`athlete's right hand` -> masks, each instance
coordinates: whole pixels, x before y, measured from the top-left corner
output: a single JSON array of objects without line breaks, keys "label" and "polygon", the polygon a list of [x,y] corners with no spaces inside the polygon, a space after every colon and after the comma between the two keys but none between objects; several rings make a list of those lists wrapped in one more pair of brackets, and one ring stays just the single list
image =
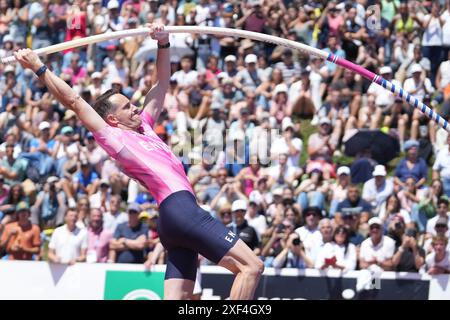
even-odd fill
[{"label": "athlete's right hand", "polygon": [[27,49],[21,49],[16,52],[14,52],[14,55],[18,63],[19,62],[20,63],[22,67],[26,69],[30,69],[34,72],[36,72],[43,64],[41,60],[39,58],[37,54],[30,49],[26,48]]}]

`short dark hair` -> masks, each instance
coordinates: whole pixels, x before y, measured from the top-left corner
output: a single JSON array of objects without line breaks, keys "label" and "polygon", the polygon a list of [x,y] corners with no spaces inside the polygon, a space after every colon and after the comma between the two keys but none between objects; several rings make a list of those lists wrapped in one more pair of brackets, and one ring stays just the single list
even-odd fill
[{"label": "short dark hair", "polygon": [[97,98],[95,102],[93,107],[98,114],[104,119],[105,119],[107,115],[111,113],[113,108],[114,108],[110,100],[109,101],[110,97],[118,93],[116,90],[110,89],[109,89]]}]

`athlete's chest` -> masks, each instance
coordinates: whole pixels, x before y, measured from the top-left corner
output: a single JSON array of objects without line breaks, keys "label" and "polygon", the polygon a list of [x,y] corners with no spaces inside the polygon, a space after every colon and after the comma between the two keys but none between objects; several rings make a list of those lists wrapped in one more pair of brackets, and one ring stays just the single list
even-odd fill
[{"label": "athlete's chest", "polygon": [[150,127],[146,126],[140,133],[132,131],[127,132],[127,134],[124,138],[124,142],[129,148],[137,151],[144,150],[149,152],[153,152],[158,151],[163,152],[167,154],[171,154],[171,151],[167,144],[162,141],[159,137]]}]

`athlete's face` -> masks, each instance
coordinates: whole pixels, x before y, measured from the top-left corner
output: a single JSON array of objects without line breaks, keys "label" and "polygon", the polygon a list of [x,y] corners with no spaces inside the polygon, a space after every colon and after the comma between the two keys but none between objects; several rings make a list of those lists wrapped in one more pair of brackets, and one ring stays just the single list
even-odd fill
[{"label": "athlete's face", "polygon": [[110,100],[114,107],[114,112],[107,116],[107,122],[114,126],[118,126],[120,124],[131,129],[135,130],[141,125],[141,121],[139,109],[134,105],[130,103],[130,100],[121,94],[116,94],[112,96],[111,95]]}]

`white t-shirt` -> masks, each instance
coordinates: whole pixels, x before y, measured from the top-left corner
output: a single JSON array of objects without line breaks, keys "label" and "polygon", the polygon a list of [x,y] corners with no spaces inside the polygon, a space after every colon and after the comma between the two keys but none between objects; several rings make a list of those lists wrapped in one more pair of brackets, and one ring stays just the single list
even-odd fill
[{"label": "white t-shirt", "polygon": [[[298,168],[291,166],[288,165],[285,171],[284,172],[284,180],[289,180],[293,178],[293,177],[297,172]],[[268,173],[270,176],[276,180],[278,179],[280,171],[280,165],[276,165],[269,168]]]},{"label": "white t-shirt", "polygon": [[[302,226],[302,227],[296,229],[295,232],[299,235],[301,242],[302,242],[305,249],[305,252],[308,257],[313,257],[312,251],[313,253],[314,248],[320,246],[323,242],[323,238],[321,233],[318,227],[314,229],[310,230],[306,226]],[[314,260],[315,256],[313,259]]]},{"label": "white t-shirt", "polygon": [[49,248],[55,250],[56,256],[60,259],[61,263],[67,263],[78,258],[80,255],[82,249],[87,249],[88,244],[87,239],[87,230],[76,227],[73,232],[69,231],[66,224],[55,229],[49,244]]},{"label": "white t-shirt", "polygon": [[[416,90],[420,82],[416,84],[413,78],[411,78],[413,77],[406,79],[404,83],[404,90],[410,93],[415,90]],[[434,90],[435,90],[431,83],[430,79],[426,78],[424,82],[424,85],[430,95]],[[412,95],[417,98],[420,101],[422,101],[425,95],[425,90],[422,88]]]},{"label": "white t-shirt", "polygon": [[195,82],[197,81],[197,77],[198,75],[197,71],[193,70],[191,70],[187,73],[182,70],[179,70],[174,73],[172,77],[177,80],[178,85],[181,86],[186,86],[191,85]]},{"label": "white t-shirt", "polygon": [[287,162],[289,166],[299,167],[299,162],[301,155],[303,146],[303,142],[300,138],[294,137],[291,142],[295,149],[299,151],[297,155],[290,155],[289,151],[289,147],[284,137],[281,137],[273,142],[270,152],[271,152],[272,156],[275,156],[274,162],[278,164],[278,156],[281,154],[289,154]]},{"label": "white t-shirt", "polygon": [[445,21],[443,26],[442,27],[442,32],[443,46],[447,46],[446,47],[450,46],[450,11],[448,10],[446,10],[441,16],[441,18]]},{"label": "white t-shirt", "polygon": [[448,148],[447,146],[447,148],[440,150],[433,165],[433,170],[439,172],[441,177],[449,179],[450,177],[450,152]]},{"label": "white t-shirt", "polygon": [[[389,106],[393,104],[395,99],[395,95],[376,83],[371,83],[371,84],[368,89],[367,93],[375,96],[375,104],[379,106]],[[395,79],[390,82],[392,83],[397,87],[401,87],[401,84]]]},{"label": "white t-shirt", "polygon": [[439,262],[436,262],[435,260],[435,256],[436,256],[435,252],[431,252],[433,253],[428,254],[425,259],[425,262],[427,270],[428,270],[432,267],[441,267],[447,269],[447,270],[450,269],[450,265],[449,252],[446,252],[445,255],[444,259]]},{"label": "white t-shirt", "polygon": [[265,216],[261,215],[258,214],[256,217],[252,218],[247,214],[246,213],[245,218],[247,221],[249,226],[253,227],[255,230],[259,239],[261,240],[261,235],[265,232],[267,228],[267,224]]},{"label": "white t-shirt", "polygon": [[[450,60],[448,60],[443,62],[442,62],[439,68],[441,75],[441,88],[442,90],[446,88],[450,83]],[[450,38],[450,33],[449,36]]]},{"label": "white t-shirt", "polygon": [[[436,215],[428,220],[426,226],[426,232],[434,236],[437,234],[435,228],[436,223],[439,217],[440,216]],[[448,226],[449,230],[446,232],[446,236],[449,237],[450,235],[450,216],[447,212],[447,216],[449,217],[448,222]]]},{"label": "white t-shirt", "polygon": [[[430,238],[426,240],[423,245],[423,249],[424,249],[426,253],[429,252],[433,252],[434,250],[432,246],[432,238]],[[446,250],[448,252],[450,252],[450,241],[447,245]]]},{"label": "white t-shirt", "polygon": [[106,212],[103,216],[103,228],[110,231],[114,233],[117,226],[122,223],[127,222],[128,222],[128,214],[124,212],[120,212],[119,214],[115,215],[111,214],[110,212]]},{"label": "white t-shirt", "polygon": [[[433,17],[432,17],[430,22],[427,27],[424,31],[422,39],[422,46],[442,46],[443,31],[440,23],[439,18]],[[423,20],[426,21],[430,20],[431,15],[429,14],[424,16]]]},{"label": "white t-shirt", "polygon": [[316,259],[315,264],[315,269],[321,269],[325,262],[325,259],[329,259],[335,257],[336,257],[336,263],[341,266],[345,266],[345,271],[350,270],[355,270],[357,260],[356,249],[355,244],[349,243],[347,248],[347,252],[345,253],[345,245],[339,245],[334,242],[329,242],[324,245],[319,252]]},{"label": "white t-shirt", "polygon": [[383,236],[379,244],[375,246],[373,243],[371,238],[364,240],[361,244],[360,253],[360,257],[365,261],[370,261],[375,258],[378,262],[384,261],[390,258],[394,255],[395,247],[395,241],[387,236]]}]

